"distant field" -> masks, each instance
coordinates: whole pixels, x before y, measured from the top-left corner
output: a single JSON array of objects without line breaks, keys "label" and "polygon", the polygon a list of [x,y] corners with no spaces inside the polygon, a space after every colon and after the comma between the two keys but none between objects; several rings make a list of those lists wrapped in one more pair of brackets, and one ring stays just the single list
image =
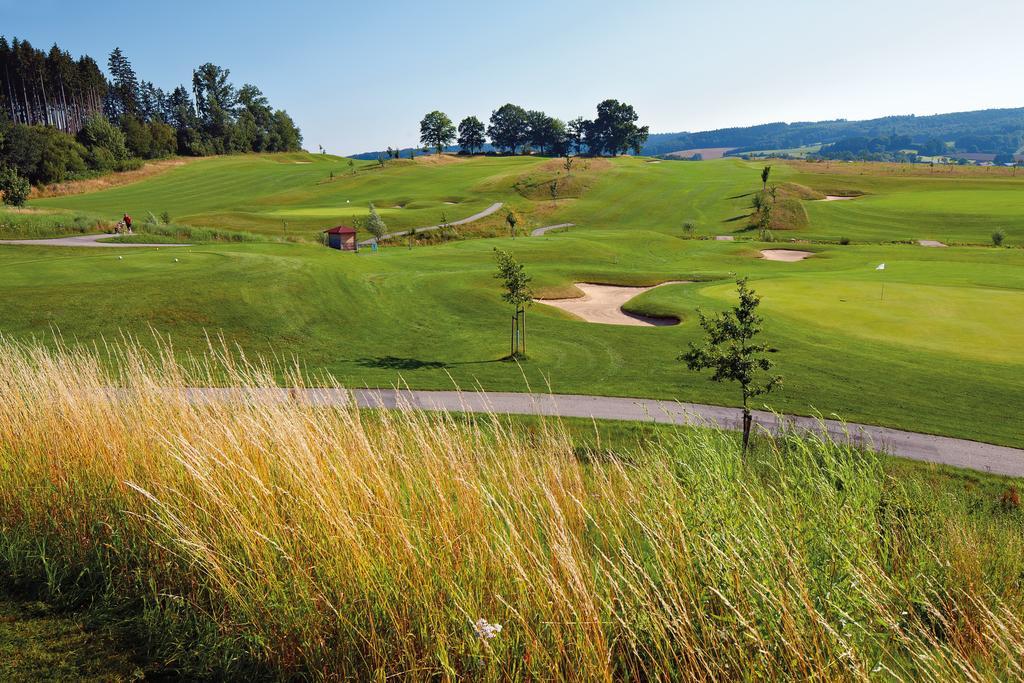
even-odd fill
[{"label": "distant field", "polygon": [[749,152],[750,155],[769,155],[773,154],[782,155],[788,155],[796,157],[802,157],[820,151],[822,145],[816,144],[798,147],[777,149],[760,150]]},{"label": "distant field", "polygon": [[701,155],[703,160],[710,160],[723,158],[725,154],[736,148],[732,147],[717,147],[713,148],[698,148],[668,153],[666,156],[675,157],[688,158],[697,154]]}]

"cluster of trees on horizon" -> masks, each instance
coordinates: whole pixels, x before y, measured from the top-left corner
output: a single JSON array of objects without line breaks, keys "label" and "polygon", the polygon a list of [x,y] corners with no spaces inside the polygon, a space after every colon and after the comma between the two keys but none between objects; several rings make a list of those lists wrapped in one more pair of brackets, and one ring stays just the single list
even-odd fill
[{"label": "cluster of trees on horizon", "polygon": [[26,40],[0,38],[0,168],[6,168],[35,183],[49,183],[138,166],[143,161],[177,154],[195,156],[248,152],[298,151],[301,147],[301,133],[285,110],[274,110],[259,88],[248,83],[237,88],[229,81],[230,70],[208,62],[193,70],[191,89],[182,84],[168,92],[139,77],[119,47],[112,50],[107,62],[109,78],[91,56],[75,58],[55,44],[46,52],[36,49]]},{"label": "cluster of trees on horizon", "polygon": [[592,121],[581,117],[565,122],[542,111],[528,110],[508,102],[492,112],[487,126],[476,116],[467,116],[456,127],[448,116],[440,111],[433,111],[424,116],[420,124],[420,141],[425,150],[432,149],[439,153],[456,141],[462,153],[473,154],[481,152],[489,141],[496,151],[513,155],[537,153],[553,156],[562,156],[570,154],[609,155],[613,156],[631,151],[639,155],[649,135],[649,126],[637,126],[638,116],[631,105],[608,98],[597,105],[597,115]]}]

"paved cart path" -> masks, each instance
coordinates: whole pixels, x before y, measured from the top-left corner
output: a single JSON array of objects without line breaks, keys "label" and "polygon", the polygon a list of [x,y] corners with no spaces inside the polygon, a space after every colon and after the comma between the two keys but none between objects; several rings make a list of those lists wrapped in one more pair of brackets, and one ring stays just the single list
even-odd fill
[{"label": "paved cart path", "polygon": [[541,236],[548,232],[556,229],[572,227],[576,224],[573,223],[562,223],[553,225],[537,228],[531,231],[531,236]]},{"label": "paved cart path", "polygon": [[87,235],[42,239],[0,240],[0,245],[7,244],[62,247],[91,247],[114,248],[152,247],[176,247],[191,246],[190,244],[172,243],[129,243],[103,242],[98,241],[119,236],[111,233],[109,234]]},{"label": "paved cart path", "polygon": [[[353,397],[357,406],[372,408],[432,410],[459,412],[538,415],[649,422],[668,424],[714,426],[735,430],[740,429],[740,412],[735,408],[664,400],[576,395],[556,395],[501,392],[476,392],[325,388],[240,390],[228,388],[196,388],[187,390],[192,400],[235,400],[244,396],[247,400],[272,401],[304,400],[316,405],[345,406]],[[820,433],[823,429],[836,440],[849,441],[889,454],[920,461],[1016,477],[1024,477],[1024,450],[961,439],[904,431],[883,427],[798,416],[782,416],[782,420],[790,427]],[[780,416],[762,411],[754,411],[754,423],[775,433],[780,427]]]},{"label": "paved cart path", "polygon": [[[466,224],[481,219],[498,211],[503,206],[503,202],[496,202],[482,211],[460,220],[449,222],[447,226],[456,226]],[[389,233],[382,235],[380,239],[384,240],[407,235],[413,230],[400,231]],[[415,228],[415,232],[423,232],[436,230],[446,226],[443,224],[437,225]],[[363,247],[367,247],[373,244],[377,238],[372,238],[358,242],[358,246]]]}]

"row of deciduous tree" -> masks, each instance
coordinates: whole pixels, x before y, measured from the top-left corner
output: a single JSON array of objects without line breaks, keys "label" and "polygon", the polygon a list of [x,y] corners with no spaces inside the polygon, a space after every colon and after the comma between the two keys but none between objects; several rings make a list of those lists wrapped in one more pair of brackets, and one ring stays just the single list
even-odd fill
[{"label": "row of deciduous tree", "polygon": [[34,48],[28,41],[15,38],[10,42],[0,35],[0,166],[8,166],[35,183],[56,182],[91,172],[103,172],[125,167],[133,159],[152,159],[174,154],[203,155],[256,151],[294,151],[300,149],[301,133],[285,110],[275,110],[257,87],[248,83],[237,89],[229,80],[229,70],[207,62],[193,71],[191,89],[182,84],[168,92],[138,77],[128,58],[116,47],[108,58],[109,79],[94,59],[86,55],[76,59],[55,44],[47,53]]},{"label": "row of deciduous tree", "polygon": [[456,141],[462,151],[471,154],[481,151],[488,140],[498,152],[514,154],[535,152],[556,156],[571,154],[614,155],[632,151],[638,155],[648,136],[648,126],[637,126],[638,116],[631,105],[609,98],[597,105],[597,115],[592,121],[579,117],[566,123],[541,111],[527,110],[515,104],[506,104],[492,112],[487,126],[475,116],[466,117],[456,127],[447,115],[439,111],[429,112],[420,123],[421,143],[439,152]]}]

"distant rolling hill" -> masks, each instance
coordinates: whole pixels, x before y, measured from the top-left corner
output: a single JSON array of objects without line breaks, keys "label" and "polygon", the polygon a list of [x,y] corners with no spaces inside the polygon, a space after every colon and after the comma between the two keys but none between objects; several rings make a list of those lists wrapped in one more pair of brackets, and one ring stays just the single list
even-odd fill
[{"label": "distant rolling hill", "polygon": [[[700,152],[704,159],[717,158],[723,155],[762,150],[782,150],[861,139],[865,140],[907,138],[916,145],[945,145],[945,149],[934,154],[951,152],[986,155],[1024,153],[1024,108],[982,110],[921,116],[903,115],[856,121],[841,119],[827,121],[786,123],[779,122],[698,132],[652,133],[642,151],[645,156],[689,156]],[[373,160],[386,153],[379,150],[352,155],[353,159]],[[401,149],[401,157],[408,158],[412,148]],[[449,146],[445,151],[458,152],[458,146]],[[494,149],[487,144],[483,151],[490,152]]]},{"label": "distant rolling hill", "polygon": [[858,121],[841,120],[787,123],[781,122],[700,132],[661,133],[651,134],[643,150],[644,155],[657,156],[702,149],[727,148],[734,154],[746,151],[795,148],[822,143],[829,144],[852,138],[873,138],[908,136],[915,142],[923,143],[933,140],[953,144],[953,149],[967,153],[996,154],[1017,152],[1024,141],[1024,108],[983,110],[922,116],[894,116]]}]

